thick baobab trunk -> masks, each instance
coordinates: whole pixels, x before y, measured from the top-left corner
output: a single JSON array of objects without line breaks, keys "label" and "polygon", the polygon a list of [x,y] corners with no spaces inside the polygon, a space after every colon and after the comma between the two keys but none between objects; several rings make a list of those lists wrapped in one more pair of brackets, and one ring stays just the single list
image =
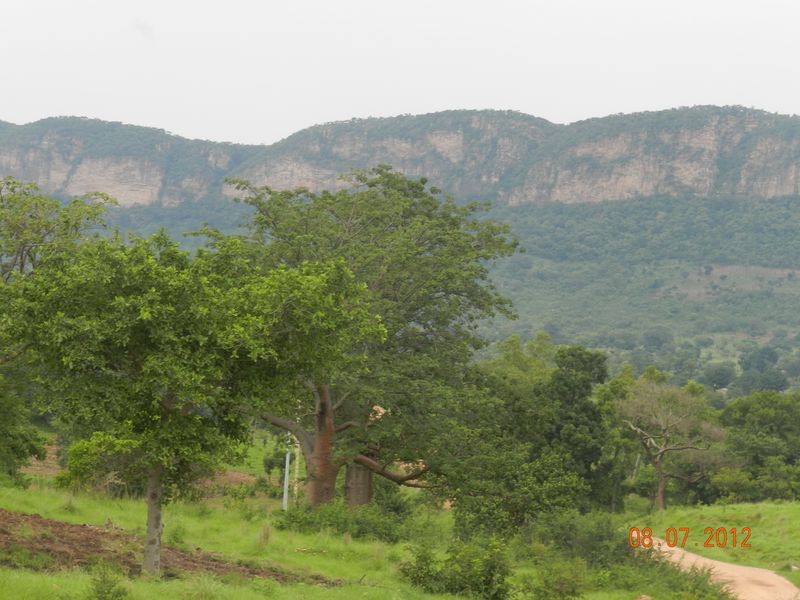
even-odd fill
[{"label": "thick baobab trunk", "polygon": [[666,484],[667,482],[661,461],[659,461],[654,464],[657,480],[657,484],[655,500],[657,510],[661,511],[666,510]]},{"label": "thick baobab trunk", "polygon": [[359,506],[367,504],[371,501],[373,494],[373,472],[364,466],[355,462],[347,464],[345,478],[345,495],[348,506]]},{"label": "thick baobab trunk", "polygon": [[339,466],[334,459],[335,428],[328,386],[324,385],[316,389],[316,422],[314,442],[310,457],[307,457],[308,483],[306,487],[306,498],[311,506],[319,506],[333,500],[335,493],[335,487]]},{"label": "thick baobab trunk", "polygon": [[162,471],[160,467],[149,470],[147,482],[147,531],[144,551],[143,572],[158,576],[160,572],[160,555],[161,537],[163,525],[161,517],[161,512],[163,497]]}]

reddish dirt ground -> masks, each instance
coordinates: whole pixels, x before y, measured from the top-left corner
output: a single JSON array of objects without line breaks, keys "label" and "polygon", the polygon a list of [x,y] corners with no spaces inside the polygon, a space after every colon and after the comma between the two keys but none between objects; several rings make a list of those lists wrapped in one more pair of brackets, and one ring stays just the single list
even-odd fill
[{"label": "reddish dirt ground", "polygon": [[[23,553],[29,557],[45,555],[48,569],[63,569],[89,566],[99,560],[114,562],[131,576],[141,572],[142,540],[124,531],[88,525],[75,525],[47,519],[34,515],[15,513],[0,509],[0,563],[9,561],[11,555]],[[336,585],[321,577],[302,577],[265,568],[232,563],[213,555],[199,551],[192,553],[185,552],[166,546],[162,546],[161,562],[164,576],[177,576],[181,573],[205,572],[214,575],[224,575],[233,574],[251,578],[256,577],[275,580],[284,583],[296,581],[305,581],[321,585]]]}]

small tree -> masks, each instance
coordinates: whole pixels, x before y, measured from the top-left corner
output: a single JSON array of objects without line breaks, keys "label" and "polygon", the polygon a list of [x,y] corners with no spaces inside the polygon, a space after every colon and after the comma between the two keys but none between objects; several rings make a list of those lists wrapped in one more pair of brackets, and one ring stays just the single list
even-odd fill
[{"label": "small tree", "polygon": [[9,305],[11,295],[10,282],[28,275],[46,259],[65,255],[75,250],[85,239],[88,228],[101,223],[106,206],[113,201],[100,193],[64,204],[53,198],[41,194],[35,185],[20,182],[10,177],[0,180],[0,415],[0,472],[13,478],[18,478],[18,470],[32,456],[44,458],[43,438],[30,423],[27,401],[32,395],[31,372],[26,363],[28,349],[21,340],[12,335],[2,317],[3,308]]},{"label": "small tree", "polygon": [[[18,285],[10,320],[16,335],[32,342],[50,393],[51,408],[74,432],[88,436],[70,448],[67,480],[85,483],[111,471],[145,488],[148,511],[143,570],[154,574],[160,571],[161,505],[233,454],[250,435],[250,403],[255,388],[290,380],[313,363],[329,368],[341,360],[341,349],[380,328],[357,301],[364,291],[341,264],[281,269],[239,278],[234,288],[223,274],[216,271],[206,254],[193,261],[162,233],[147,241],[138,239],[129,247],[114,239],[84,246],[72,262],[44,265]],[[225,249],[230,263],[236,263],[236,247]]]},{"label": "small tree", "polygon": [[656,478],[655,503],[658,510],[666,509],[666,486],[668,478],[678,474],[671,469],[671,458],[675,455],[692,451],[707,451],[711,446],[711,442],[720,438],[720,431],[708,421],[708,404],[704,396],[702,387],[690,382],[684,389],[665,384],[663,375],[650,368],[644,375],[635,382],[620,404],[619,408],[622,421],[639,442],[649,463],[653,466]]}]

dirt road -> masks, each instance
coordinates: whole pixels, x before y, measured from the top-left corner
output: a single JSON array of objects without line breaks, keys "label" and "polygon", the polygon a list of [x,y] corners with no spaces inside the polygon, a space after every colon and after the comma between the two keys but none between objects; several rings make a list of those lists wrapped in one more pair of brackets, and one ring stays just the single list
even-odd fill
[{"label": "dirt road", "polygon": [[684,569],[698,568],[711,570],[711,579],[716,582],[724,584],[739,600],[800,600],[800,589],[784,578],[766,569],[736,565],[706,558],[678,548],[669,548],[664,540],[653,538],[655,545],[661,544],[660,550],[670,561],[679,565]]}]

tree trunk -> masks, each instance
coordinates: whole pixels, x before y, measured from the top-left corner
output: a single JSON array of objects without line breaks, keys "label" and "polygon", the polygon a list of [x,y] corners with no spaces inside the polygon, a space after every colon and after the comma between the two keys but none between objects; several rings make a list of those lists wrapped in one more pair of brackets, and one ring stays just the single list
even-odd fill
[{"label": "tree trunk", "polygon": [[161,515],[163,492],[162,471],[159,466],[149,470],[147,482],[147,532],[144,552],[143,571],[157,577],[160,573],[160,555],[161,537],[163,526]]},{"label": "tree trunk", "polygon": [[362,465],[353,462],[346,464],[345,483],[345,495],[348,506],[354,507],[367,504],[371,501],[373,493],[373,472]]},{"label": "tree trunk", "polygon": [[308,483],[306,487],[306,498],[310,505],[316,507],[331,501],[335,496],[335,488],[339,465],[334,462],[334,450],[335,432],[332,407],[330,401],[328,385],[318,387],[317,394],[316,427],[313,448],[310,458],[307,462],[308,478]]},{"label": "tree trunk", "polygon": [[654,464],[657,480],[657,486],[655,500],[657,510],[662,511],[666,510],[666,486],[667,480],[666,475],[664,472],[662,463],[659,461]]}]

